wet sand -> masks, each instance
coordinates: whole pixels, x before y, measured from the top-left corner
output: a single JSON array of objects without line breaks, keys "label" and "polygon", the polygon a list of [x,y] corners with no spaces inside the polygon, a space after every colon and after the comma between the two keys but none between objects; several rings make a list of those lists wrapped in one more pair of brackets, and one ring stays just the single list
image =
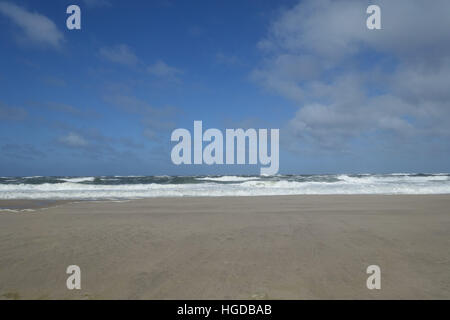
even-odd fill
[{"label": "wet sand", "polygon": [[[64,202],[54,206],[34,206],[32,211],[0,211],[0,297],[4,299],[320,299],[450,299],[450,195],[400,196],[296,196],[193,198],[160,198],[122,202]],[[381,290],[367,290],[366,285],[366,267],[375,264],[381,267]],[[78,265],[81,269],[81,290],[67,290],[65,269],[70,265]],[[19,208],[29,208],[31,204],[17,201],[13,205]],[[7,202],[0,201],[0,209],[8,206]]]},{"label": "wet sand", "polygon": [[38,209],[43,209],[61,205],[70,202],[65,200],[0,200],[0,212],[10,211],[11,212],[18,211],[16,212],[27,211],[34,211]]}]

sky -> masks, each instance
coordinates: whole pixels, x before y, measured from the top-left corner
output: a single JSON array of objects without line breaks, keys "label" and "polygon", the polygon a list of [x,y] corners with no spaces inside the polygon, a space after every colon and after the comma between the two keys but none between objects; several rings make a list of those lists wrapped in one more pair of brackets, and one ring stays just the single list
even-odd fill
[{"label": "sky", "polygon": [[[102,0],[55,1],[0,0],[0,176],[61,175],[71,176],[112,175],[260,174],[259,165],[173,165],[169,154],[175,143],[170,141],[171,132],[178,127],[193,131],[193,120],[202,120],[204,128],[276,128],[280,129],[280,174],[340,173],[450,172],[450,34],[450,1],[388,0],[316,0],[172,1],[168,0],[140,1]],[[368,30],[366,8],[370,3],[381,7],[381,30]],[[68,30],[66,7],[76,3],[81,9],[81,30]]]}]

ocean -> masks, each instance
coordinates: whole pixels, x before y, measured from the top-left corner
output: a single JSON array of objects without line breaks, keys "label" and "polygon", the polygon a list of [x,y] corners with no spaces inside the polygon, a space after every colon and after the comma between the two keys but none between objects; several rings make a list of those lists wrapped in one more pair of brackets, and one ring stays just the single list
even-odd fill
[{"label": "ocean", "polygon": [[397,173],[393,174],[341,174],[299,175],[257,176],[240,175],[236,176],[109,176],[87,177],[64,177],[60,176],[48,177],[39,176],[29,177],[0,177],[0,200],[11,199],[41,199],[56,200],[63,199],[96,200],[119,199],[134,199],[158,197],[221,196],[259,196],[276,195],[363,194],[450,194],[450,174],[445,173],[433,174],[416,174]]}]

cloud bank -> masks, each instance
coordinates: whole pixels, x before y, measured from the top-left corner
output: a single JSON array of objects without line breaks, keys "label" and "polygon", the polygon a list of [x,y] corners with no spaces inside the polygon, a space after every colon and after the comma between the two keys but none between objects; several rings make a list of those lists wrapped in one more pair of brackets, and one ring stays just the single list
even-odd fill
[{"label": "cloud bank", "polygon": [[252,79],[267,89],[292,101],[299,107],[287,126],[291,143],[298,149],[309,145],[319,149],[342,149],[359,139],[376,135],[387,137],[394,143],[401,141],[410,143],[438,137],[444,139],[450,137],[450,127],[447,122],[450,115],[450,41],[450,21],[448,17],[450,2],[442,0],[430,2],[401,0],[393,1],[380,0],[376,2],[381,8],[382,30],[367,30],[366,25],[366,11],[369,1],[345,0],[336,1],[326,0],[306,0],[291,8],[284,11],[272,23],[266,36],[257,44],[263,55],[263,63],[252,71]]}]

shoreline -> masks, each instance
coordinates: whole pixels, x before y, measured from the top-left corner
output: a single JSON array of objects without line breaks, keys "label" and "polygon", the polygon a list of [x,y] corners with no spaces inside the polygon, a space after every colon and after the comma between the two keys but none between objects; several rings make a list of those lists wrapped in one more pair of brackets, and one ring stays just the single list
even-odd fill
[{"label": "shoreline", "polygon": [[[450,299],[450,253],[447,249],[450,245],[450,195],[294,195],[290,196],[155,198],[116,202],[104,201],[80,201],[68,202],[42,210],[37,214],[0,214],[0,265],[8,268],[0,268],[0,299]],[[381,290],[367,290],[366,285],[366,267],[373,264],[381,266]],[[81,267],[81,290],[67,290],[66,285],[66,267],[75,264]]]},{"label": "shoreline", "polygon": [[300,198],[304,197],[308,198],[323,197],[334,197],[338,198],[347,197],[413,197],[450,197],[450,193],[443,193],[441,194],[305,194],[273,195],[259,195],[219,196],[192,196],[188,195],[184,196],[162,196],[142,198],[132,198],[128,199],[124,198],[112,199],[57,199],[0,199],[0,212],[15,211],[24,211],[28,210],[37,211],[54,207],[59,207],[66,204],[77,203],[100,203],[104,202],[109,203],[134,202],[143,201],[152,201],[176,199],[202,199],[206,200],[213,199],[226,199],[247,198],[256,200],[262,198]]},{"label": "shoreline", "polygon": [[291,175],[269,176],[177,176],[101,177],[80,177],[76,178],[60,177],[39,177],[7,179],[0,179],[0,199],[21,199],[76,200],[119,200],[146,199],[158,197],[196,197],[203,196],[207,197],[262,196],[305,195],[401,195],[450,194],[450,174],[361,174],[357,175],[337,174],[326,174],[322,175]]},{"label": "shoreline", "polygon": [[13,199],[11,200],[0,200],[0,214],[2,211],[7,212],[7,211],[14,212],[23,212],[28,210],[37,211],[35,210],[47,209],[53,207],[62,205],[67,203],[74,202],[71,200],[59,200],[37,199]]}]

